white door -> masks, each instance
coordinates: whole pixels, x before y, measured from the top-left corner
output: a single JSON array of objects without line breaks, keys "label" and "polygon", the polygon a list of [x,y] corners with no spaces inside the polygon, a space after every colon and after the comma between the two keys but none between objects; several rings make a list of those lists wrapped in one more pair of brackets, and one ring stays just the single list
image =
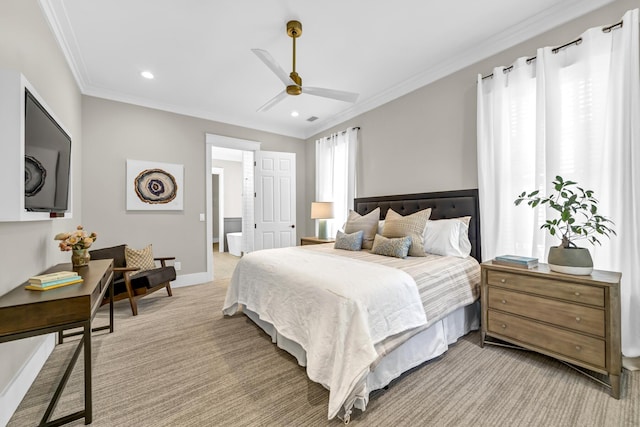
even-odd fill
[{"label": "white door", "polygon": [[295,246],[297,241],[296,232],[296,162],[295,153],[256,151],[255,186],[255,250]]}]

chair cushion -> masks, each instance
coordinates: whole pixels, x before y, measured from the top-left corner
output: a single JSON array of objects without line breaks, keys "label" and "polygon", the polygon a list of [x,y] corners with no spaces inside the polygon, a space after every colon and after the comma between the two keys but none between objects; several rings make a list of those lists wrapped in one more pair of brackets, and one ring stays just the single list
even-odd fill
[{"label": "chair cushion", "polygon": [[144,271],[131,275],[131,281],[133,288],[137,288],[142,287],[151,288],[166,282],[176,280],[176,272],[173,266],[167,266]]},{"label": "chair cushion", "polygon": [[[126,245],[122,245],[89,251],[90,258],[95,260],[102,259],[114,259],[114,268],[122,268],[126,266],[125,261],[125,249]],[[123,280],[123,274],[120,272],[115,272],[114,277],[115,281]]]}]

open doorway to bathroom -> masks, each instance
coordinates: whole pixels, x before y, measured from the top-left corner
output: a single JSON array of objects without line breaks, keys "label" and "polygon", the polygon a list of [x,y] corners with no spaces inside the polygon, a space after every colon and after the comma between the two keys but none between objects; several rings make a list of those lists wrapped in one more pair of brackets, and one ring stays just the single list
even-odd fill
[{"label": "open doorway to bathroom", "polygon": [[218,252],[227,252],[236,256],[241,256],[242,250],[242,237],[243,226],[242,222],[243,214],[243,151],[221,147],[212,147],[212,166],[211,170],[212,190],[213,236],[213,242],[218,244]]},{"label": "open doorway to bathroom", "polygon": [[215,279],[221,278],[215,264],[219,261],[222,270],[223,263],[219,260],[239,260],[240,254],[252,252],[254,244],[254,154],[261,147],[258,142],[243,140],[218,135],[206,134],[206,168],[207,172],[206,189],[206,222],[207,244],[207,271]]}]

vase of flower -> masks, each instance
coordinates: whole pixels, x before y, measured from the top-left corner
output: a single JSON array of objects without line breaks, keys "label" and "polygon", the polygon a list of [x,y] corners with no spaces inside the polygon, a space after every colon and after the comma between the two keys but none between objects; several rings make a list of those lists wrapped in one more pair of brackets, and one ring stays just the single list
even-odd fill
[{"label": "vase of flower", "polygon": [[90,260],[90,255],[88,249],[73,249],[72,252],[71,260],[73,267],[80,267],[88,265]]},{"label": "vase of flower", "polygon": [[75,231],[68,233],[60,233],[55,236],[54,239],[60,241],[59,246],[60,250],[65,251],[72,251],[71,261],[74,268],[88,265],[90,260],[90,255],[88,249],[97,238],[97,234],[93,232],[89,234],[84,231],[83,227],[80,224]]}]

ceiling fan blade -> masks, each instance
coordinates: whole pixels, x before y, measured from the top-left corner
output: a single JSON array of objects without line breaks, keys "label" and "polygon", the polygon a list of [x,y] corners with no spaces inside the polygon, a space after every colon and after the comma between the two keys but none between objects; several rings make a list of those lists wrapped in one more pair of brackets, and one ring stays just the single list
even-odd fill
[{"label": "ceiling fan blade", "polygon": [[281,101],[288,96],[287,92],[284,90],[278,94],[274,97],[268,101],[257,110],[257,112],[262,112],[267,111],[271,108],[276,104]]},{"label": "ceiling fan blade", "polygon": [[302,86],[302,92],[311,95],[324,97],[352,103],[356,101],[359,95],[360,94],[349,92],[329,89],[310,87]]},{"label": "ceiling fan blade", "polygon": [[270,69],[274,72],[281,81],[286,85],[294,85],[296,84],[289,76],[284,70],[273,58],[266,50],[258,49],[251,49],[254,54]]}]

